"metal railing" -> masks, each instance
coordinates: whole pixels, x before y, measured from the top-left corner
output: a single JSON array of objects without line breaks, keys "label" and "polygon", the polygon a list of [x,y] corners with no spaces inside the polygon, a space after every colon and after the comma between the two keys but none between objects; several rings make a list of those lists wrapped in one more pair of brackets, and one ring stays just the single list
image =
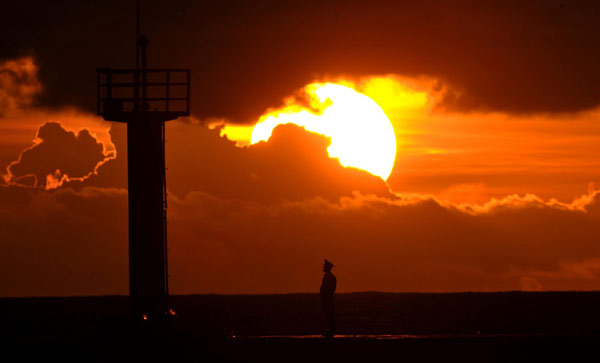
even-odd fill
[{"label": "metal railing", "polygon": [[97,70],[97,113],[108,119],[136,112],[160,112],[175,116],[190,116],[190,89],[191,71],[187,69],[149,69],[136,71],[135,69],[117,69],[103,68]]}]

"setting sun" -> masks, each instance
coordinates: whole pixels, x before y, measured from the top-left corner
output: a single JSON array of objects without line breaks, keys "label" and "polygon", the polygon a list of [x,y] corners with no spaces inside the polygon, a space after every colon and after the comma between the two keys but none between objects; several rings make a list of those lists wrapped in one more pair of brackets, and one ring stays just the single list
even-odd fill
[{"label": "setting sun", "polygon": [[389,119],[379,105],[369,97],[347,86],[331,83],[316,83],[306,86],[304,90],[307,103],[307,107],[300,106],[296,103],[289,102],[287,107],[263,115],[252,131],[251,144],[268,140],[273,130],[277,125],[293,123],[302,127],[309,131],[319,133],[331,138],[331,144],[328,149],[329,155],[334,158],[338,158],[341,164],[348,167],[356,167],[367,171],[386,180],[392,171],[396,154],[396,141],[394,131]]}]

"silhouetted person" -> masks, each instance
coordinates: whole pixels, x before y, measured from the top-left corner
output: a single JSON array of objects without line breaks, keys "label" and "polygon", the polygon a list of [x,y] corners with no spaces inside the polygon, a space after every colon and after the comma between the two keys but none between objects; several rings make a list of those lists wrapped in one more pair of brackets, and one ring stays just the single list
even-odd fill
[{"label": "silhouetted person", "polygon": [[322,306],[327,320],[327,330],[325,334],[325,338],[333,338],[336,328],[334,302],[334,295],[337,283],[336,277],[331,273],[331,269],[335,266],[325,258],[323,268],[324,274],[320,289],[320,294]]}]

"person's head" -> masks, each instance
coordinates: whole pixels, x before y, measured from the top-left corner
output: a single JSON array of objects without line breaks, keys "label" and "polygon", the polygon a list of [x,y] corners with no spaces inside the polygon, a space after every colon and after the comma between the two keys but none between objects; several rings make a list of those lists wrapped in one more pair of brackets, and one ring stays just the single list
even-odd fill
[{"label": "person's head", "polygon": [[332,268],[334,266],[331,262],[326,259],[324,260],[323,271],[326,272],[330,272]]}]

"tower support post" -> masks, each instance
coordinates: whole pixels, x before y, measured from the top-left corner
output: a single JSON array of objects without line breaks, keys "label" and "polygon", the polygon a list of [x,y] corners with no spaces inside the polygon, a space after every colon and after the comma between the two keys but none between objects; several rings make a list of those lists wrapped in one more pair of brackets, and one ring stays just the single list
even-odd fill
[{"label": "tower support post", "polygon": [[158,119],[148,112],[138,112],[136,117],[128,120],[127,127],[128,153],[128,190],[129,212],[129,279],[131,306],[134,316],[151,318],[163,315],[168,312],[168,299],[166,259],[167,255],[165,225],[166,212],[164,206],[165,171],[164,167],[165,151],[163,139],[163,120]]}]

